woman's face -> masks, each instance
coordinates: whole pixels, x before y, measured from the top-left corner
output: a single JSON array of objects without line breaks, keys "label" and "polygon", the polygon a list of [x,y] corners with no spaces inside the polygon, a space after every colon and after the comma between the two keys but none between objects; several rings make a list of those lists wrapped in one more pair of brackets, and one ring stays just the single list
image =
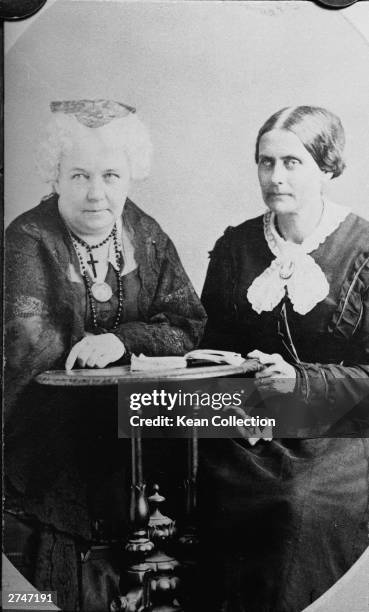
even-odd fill
[{"label": "woman's face", "polygon": [[274,129],[264,134],[261,138],[259,144],[259,150],[258,175],[264,201],[268,208],[278,214],[296,214],[303,209],[311,209],[315,207],[321,207],[321,202],[323,186],[330,175],[321,170],[313,158],[296,135],[289,131],[281,129]]},{"label": "woman's face", "polygon": [[88,128],[81,125],[72,139],[72,148],[61,156],[59,178],[54,187],[59,195],[59,211],[64,220],[71,230],[80,235],[90,236],[94,235],[98,236],[108,233],[113,226],[116,219],[121,215],[128,191],[130,179],[130,175],[127,157],[120,143],[112,130],[106,126],[99,128]]}]

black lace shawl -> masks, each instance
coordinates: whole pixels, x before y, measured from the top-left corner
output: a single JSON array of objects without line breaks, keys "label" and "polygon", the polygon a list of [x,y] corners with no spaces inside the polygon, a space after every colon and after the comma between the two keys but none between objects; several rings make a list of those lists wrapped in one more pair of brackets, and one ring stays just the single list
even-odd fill
[{"label": "black lace shawl", "polygon": [[[69,263],[73,260],[73,244],[58,212],[57,195],[52,195],[44,200],[35,208],[21,215],[9,227],[6,234],[6,365],[5,398],[7,424],[6,433],[6,472],[10,482],[10,488],[22,509],[65,531],[88,534],[83,476],[76,466],[83,453],[83,437],[87,435],[81,422],[77,423],[75,408],[88,404],[91,416],[95,398],[81,400],[78,393],[62,394],[56,390],[39,388],[32,380],[40,371],[62,368],[72,346],[83,337],[85,328],[85,313],[72,287],[68,274]],[[205,321],[205,312],[181,264],[173,243],[153,219],[127,199],[123,214],[123,223],[130,233],[134,248],[141,288],[138,298],[139,321],[122,323],[115,332],[130,352],[151,355],[181,355],[198,345]]]}]

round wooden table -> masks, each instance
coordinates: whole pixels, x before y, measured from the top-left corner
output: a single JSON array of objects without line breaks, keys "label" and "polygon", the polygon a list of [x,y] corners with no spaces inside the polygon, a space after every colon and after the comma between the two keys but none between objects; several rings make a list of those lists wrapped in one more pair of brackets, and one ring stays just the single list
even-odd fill
[{"label": "round wooden table", "polygon": [[148,371],[131,371],[129,366],[119,366],[101,369],[74,369],[69,372],[62,370],[54,370],[46,371],[38,375],[35,380],[40,384],[54,386],[92,386],[117,385],[121,383],[130,383],[191,380],[196,380],[235,376],[243,376],[257,371],[257,360],[253,359],[249,359],[244,361],[241,365],[215,365],[195,367],[190,367],[170,370],[160,369],[155,369]]},{"label": "round wooden table", "polygon": [[[64,370],[52,370],[41,373],[35,379],[38,384],[52,386],[79,387],[130,385],[144,383],[157,383],[205,380],[211,380],[216,378],[241,377],[251,374],[258,370],[258,362],[254,359],[246,359],[239,365],[211,365],[168,370],[162,369],[156,369],[144,371],[131,371],[130,365],[111,367],[100,369],[95,368],[75,369],[68,372]],[[132,486],[139,486],[143,484],[142,465],[142,444],[140,428],[135,427],[131,437],[132,447]],[[190,450],[189,468],[190,472],[189,476],[190,480],[196,480],[197,464],[197,439],[195,430],[191,439]]]},{"label": "round wooden table", "polygon": [[[100,369],[96,368],[74,369],[68,372],[64,370],[52,370],[41,373],[35,379],[38,384],[52,386],[79,387],[130,385],[144,383],[157,383],[205,380],[249,375],[258,370],[258,361],[254,359],[246,359],[239,365],[213,365],[166,370],[164,368],[144,371],[131,371],[130,365],[111,367]],[[136,427],[132,433],[132,485],[134,486],[142,484],[142,445],[140,428]],[[197,463],[197,440],[193,437],[192,442],[190,463],[191,467],[192,479],[196,477]]]},{"label": "round wooden table", "polygon": [[[131,371],[129,366],[119,366],[101,369],[74,369],[69,372],[62,370],[52,370],[41,373],[35,378],[36,382],[42,385],[70,387],[112,386],[151,383],[159,383],[189,381],[210,381],[217,378],[240,377],[250,376],[259,369],[257,360],[249,359],[237,366],[231,365],[216,365],[192,367],[171,370],[159,369],[148,371]],[[134,427],[131,436],[131,450],[132,456],[130,517],[132,524],[132,534],[126,546],[127,550],[136,555],[141,553],[143,561],[134,563],[127,573],[133,580],[130,591],[120,598],[111,608],[116,610],[137,609],[135,602],[138,592],[142,598],[146,591],[145,582],[148,569],[159,566],[158,559],[162,561],[165,567],[175,569],[177,562],[162,553],[158,556],[153,549],[154,545],[150,540],[148,530],[153,517],[149,518],[149,508],[145,490],[146,485],[143,477],[141,432],[139,427]],[[195,427],[188,446],[188,473],[186,481],[186,505],[187,525],[180,541],[196,542],[195,530],[192,521],[196,505],[196,487],[198,463],[198,440]],[[168,529],[168,520],[174,528],[174,523],[167,517],[162,517],[165,521],[164,529]],[[180,610],[176,606],[164,609]],[[146,610],[143,605],[139,610]],[[169,577],[174,575],[169,572]],[[161,500],[166,499],[159,496]]]}]

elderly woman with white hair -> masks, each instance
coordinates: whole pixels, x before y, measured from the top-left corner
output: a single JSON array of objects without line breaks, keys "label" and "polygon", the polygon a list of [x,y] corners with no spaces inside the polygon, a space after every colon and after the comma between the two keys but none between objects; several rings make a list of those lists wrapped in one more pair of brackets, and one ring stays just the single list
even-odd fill
[{"label": "elderly woman with white hair", "polygon": [[52,193],[12,222],[6,233],[6,339],[7,477],[8,481],[7,510],[25,525],[37,526],[39,552],[31,578],[38,588],[58,590],[63,609],[77,609],[76,583],[76,541],[87,542],[91,536],[88,480],[98,466],[104,464],[105,475],[115,464],[118,454],[114,448],[114,423],[109,410],[101,411],[101,405],[108,406],[106,394],[72,391],[66,396],[57,390],[39,388],[31,381],[42,370],[79,367],[98,368],[129,361],[130,354],[143,352],[148,355],[181,355],[197,345],[205,320],[204,311],[181,264],[172,242],[153,219],[127,198],[131,180],[143,178],[149,173],[151,145],[147,131],[132,107],[108,99],[52,102],[53,117],[39,151],[38,164],[43,177],[52,187]]}]

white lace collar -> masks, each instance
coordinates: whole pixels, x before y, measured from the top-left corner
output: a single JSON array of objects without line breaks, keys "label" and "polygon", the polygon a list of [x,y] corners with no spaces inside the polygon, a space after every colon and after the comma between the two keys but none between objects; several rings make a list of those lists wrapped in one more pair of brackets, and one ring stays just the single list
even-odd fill
[{"label": "white lace collar", "polygon": [[317,249],[331,233],[335,231],[350,212],[349,208],[340,206],[325,199],[322,217],[317,227],[300,245],[283,239],[276,230],[275,223],[275,213],[269,211],[264,216],[264,235],[268,245],[275,258],[267,269],[253,281],[248,290],[247,297],[254,310],[258,313],[273,310],[287,292],[295,311],[303,315],[311,310],[329,294],[329,284],[322,270],[309,253]]}]

